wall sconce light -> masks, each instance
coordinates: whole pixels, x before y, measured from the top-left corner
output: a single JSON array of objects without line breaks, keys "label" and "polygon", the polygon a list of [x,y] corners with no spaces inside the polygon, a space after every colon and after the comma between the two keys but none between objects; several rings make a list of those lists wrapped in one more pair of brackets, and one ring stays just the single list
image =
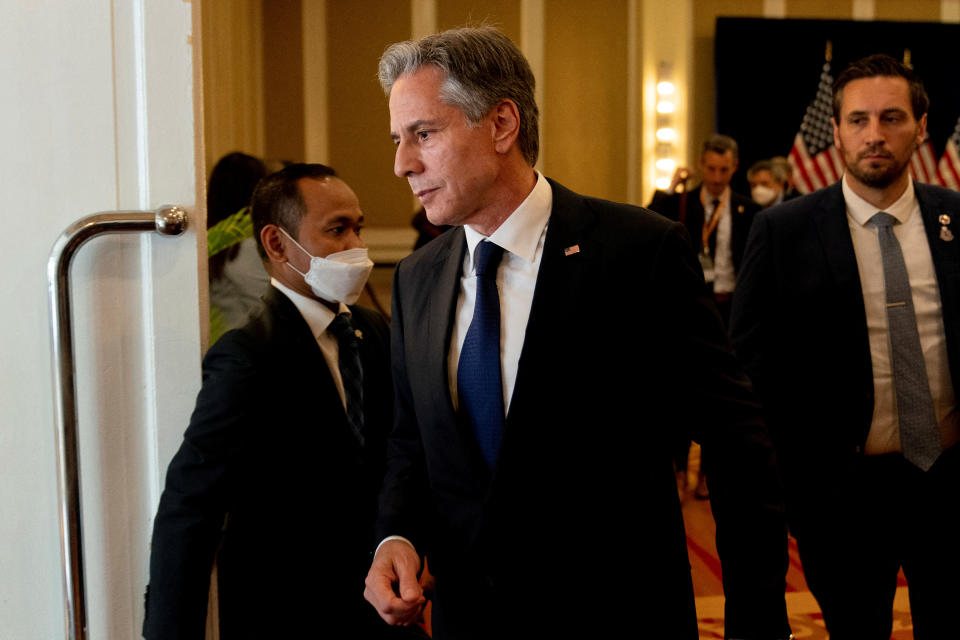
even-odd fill
[{"label": "wall sconce light", "polygon": [[661,61],[658,65],[657,73],[656,130],[655,134],[656,142],[654,155],[656,172],[655,181],[656,188],[663,190],[669,188],[673,174],[677,166],[677,153],[676,144],[678,136],[674,121],[674,115],[677,107],[675,99],[676,88],[673,82],[671,62]]},{"label": "wall sconce light", "polygon": [[677,134],[676,130],[670,127],[664,127],[656,130],[656,138],[658,142],[669,143],[675,143],[677,139]]},{"label": "wall sconce light", "polygon": [[660,99],[657,104],[657,112],[661,114],[672,114],[675,110],[675,105],[672,100]]}]

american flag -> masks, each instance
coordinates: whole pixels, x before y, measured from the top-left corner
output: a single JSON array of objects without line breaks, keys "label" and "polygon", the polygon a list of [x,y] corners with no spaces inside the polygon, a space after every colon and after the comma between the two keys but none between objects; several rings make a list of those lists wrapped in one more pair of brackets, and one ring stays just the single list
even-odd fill
[{"label": "american flag", "polygon": [[928,184],[941,185],[942,183],[938,171],[935,153],[931,142],[928,137],[915,151],[911,159],[911,174],[914,181]]},{"label": "american flag", "polygon": [[960,190],[960,118],[958,120],[953,133],[947,141],[943,156],[941,158],[938,166],[940,179],[942,185],[955,190]]},{"label": "american flag", "polygon": [[808,106],[788,158],[793,168],[796,187],[801,193],[810,193],[836,182],[842,175],[844,166],[841,155],[833,145],[832,110],[832,90],[833,78],[831,74],[830,59],[828,55],[821,72],[816,98]]}]

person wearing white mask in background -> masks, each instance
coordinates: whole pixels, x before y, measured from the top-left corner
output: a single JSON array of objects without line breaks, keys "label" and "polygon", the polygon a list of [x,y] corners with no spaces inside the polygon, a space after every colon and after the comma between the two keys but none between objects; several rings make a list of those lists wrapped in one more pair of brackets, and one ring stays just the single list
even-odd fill
[{"label": "person wearing white mask in background", "polygon": [[752,165],[747,172],[747,178],[750,185],[752,199],[762,207],[768,207],[783,201],[787,184],[786,176],[781,175],[780,167],[776,166],[771,160],[761,160]]},{"label": "person wearing white mask in background", "polygon": [[154,526],[143,636],[150,639],[204,638],[211,569],[216,560],[220,637],[390,638],[417,632],[390,629],[363,600],[363,581],[367,571],[379,485],[385,464],[385,440],[392,421],[392,387],[389,364],[389,329],[380,314],[354,305],[373,266],[360,235],[364,219],[356,195],[328,166],[296,163],[261,180],[252,196],[251,215],[258,249],[272,280],[261,310],[243,327],[226,333],[204,357],[202,387],[183,443],[171,462]]}]

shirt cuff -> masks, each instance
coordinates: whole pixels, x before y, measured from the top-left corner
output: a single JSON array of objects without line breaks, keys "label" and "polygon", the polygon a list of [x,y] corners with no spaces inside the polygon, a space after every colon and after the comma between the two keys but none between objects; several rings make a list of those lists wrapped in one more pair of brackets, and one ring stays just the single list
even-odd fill
[{"label": "shirt cuff", "polygon": [[387,542],[395,540],[399,540],[408,544],[416,553],[416,549],[412,542],[406,538],[402,536],[396,535],[392,535],[383,539],[377,546],[373,555],[375,557],[380,548]]}]

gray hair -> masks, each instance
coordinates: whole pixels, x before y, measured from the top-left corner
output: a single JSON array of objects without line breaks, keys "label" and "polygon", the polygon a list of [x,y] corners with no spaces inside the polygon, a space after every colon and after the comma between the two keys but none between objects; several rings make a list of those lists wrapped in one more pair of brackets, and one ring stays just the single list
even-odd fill
[{"label": "gray hair", "polygon": [[748,180],[752,178],[761,171],[768,171],[773,179],[779,182],[783,182],[784,180],[778,176],[774,168],[774,163],[770,160],[760,160],[753,164],[747,171],[747,176]]},{"label": "gray hair", "polygon": [[793,174],[793,168],[786,157],[780,156],[776,156],[770,159],[772,167],[772,174],[775,179],[782,182],[789,182]]},{"label": "gray hair", "polygon": [[440,91],[440,98],[446,103],[460,110],[474,127],[503,99],[510,99],[517,106],[520,122],[517,144],[526,161],[532,166],[536,163],[539,151],[538,110],[534,96],[535,79],[526,59],[509,38],[492,26],[456,28],[428,36],[418,41],[403,41],[389,46],[380,58],[378,76],[385,93],[389,96],[393,85],[402,75],[411,74],[428,65],[435,66],[444,73],[445,79]]}]

